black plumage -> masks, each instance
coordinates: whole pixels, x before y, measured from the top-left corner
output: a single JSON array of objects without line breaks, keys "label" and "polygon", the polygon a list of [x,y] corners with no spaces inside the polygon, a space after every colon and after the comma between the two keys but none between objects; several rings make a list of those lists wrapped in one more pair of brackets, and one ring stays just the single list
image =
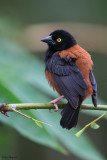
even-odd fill
[{"label": "black plumage", "polygon": [[60,123],[63,128],[65,128],[69,129],[75,126],[76,126],[78,118],[79,111],[81,102],[81,96],[83,96],[86,94],[86,90],[88,87],[88,86],[82,74],[76,65],[74,60],[70,62],[66,61],[66,59],[64,59],[62,60],[59,55],[60,54],[55,54],[50,57],[46,63],[46,67],[52,74],[54,81],[56,84],[60,89],[64,96],[68,101],[67,105],[66,106],[61,113],[62,117]]},{"label": "black plumage", "polygon": [[97,84],[92,70],[91,69],[89,76],[92,86],[93,90],[92,99],[94,106],[97,107]]}]

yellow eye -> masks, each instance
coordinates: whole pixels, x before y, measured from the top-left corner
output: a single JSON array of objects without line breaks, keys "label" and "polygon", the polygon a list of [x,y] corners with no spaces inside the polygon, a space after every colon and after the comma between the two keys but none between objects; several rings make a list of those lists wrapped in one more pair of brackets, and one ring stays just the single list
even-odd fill
[{"label": "yellow eye", "polygon": [[57,42],[61,42],[61,38],[59,38],[58,37]]}]

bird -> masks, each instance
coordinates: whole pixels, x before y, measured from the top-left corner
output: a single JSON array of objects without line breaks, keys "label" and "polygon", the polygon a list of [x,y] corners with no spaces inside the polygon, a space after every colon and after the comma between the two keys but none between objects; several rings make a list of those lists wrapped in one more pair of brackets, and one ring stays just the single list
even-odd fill
[{"label": "bird", "polygon": [[68,129],[68,130],[74,127],[77,125],[80,108],[80,107],[83,102],[87,97],[92,96],[92,101],[94,105],[94,107],[97,107],[97,84],[93,71],[93,62],[91,58],[91,55],[79,45],[73,36],[68,31],[61,29],[57,29],[51,33],[46,37],[40,40],[43,42],[47,43],[48,47],[45,53],[45,74],[50,86],[52,86],[54,90],[56,90],[60,96],[54,100],[48,103],[52,103],[55,107],[55,111],[58,111],[58,107],[57,103],[60,99],[65,98],[66,98],[67,102],[66,106],[64,108],[61,112],[61,116],[60,125],[64,128]]}]

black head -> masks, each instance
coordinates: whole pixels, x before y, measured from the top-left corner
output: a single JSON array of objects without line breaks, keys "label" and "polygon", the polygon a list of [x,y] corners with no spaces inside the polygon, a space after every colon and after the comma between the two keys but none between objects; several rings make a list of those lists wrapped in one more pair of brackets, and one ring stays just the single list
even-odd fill
[{"label": "black head", "polygon": [[41,41],[47,43],[51,51],[56,52],[54,51],[59,51],[67,49],[77,44],[76,40],[74,38],[71,34],[64,30],[55,30],[55,31],[51,33],[48,37],[43,38]]}]

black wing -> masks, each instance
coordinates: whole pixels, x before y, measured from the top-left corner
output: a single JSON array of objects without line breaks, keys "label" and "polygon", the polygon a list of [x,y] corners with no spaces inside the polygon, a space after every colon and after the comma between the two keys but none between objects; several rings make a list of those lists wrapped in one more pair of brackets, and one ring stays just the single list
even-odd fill
[{"label": "black wing", "polygon": [[95,107],[97,107],[97,84],[94,76],[93,71],[90,71],[89,77],[92,85],[93,91],[92,100]]},{"label": "black wing", "polygon": [[48,64],[47,63],[48,70],[52,73],[53,77],[53,78],[55,82],[58,86],[62,92],[65,97],[73,108],[75,109],[77,108],[79,103],[80,103],[80,97],[85,95],[86,94],[86,90],[88,87],[88,86],[83,76],[83,75],[75,64],[75,60],[73,58],[71,62],[66,59],[61,59],[59,55],[60,54],[55,54],[57,55],[53,55],[51,59],[47,62]]}]

